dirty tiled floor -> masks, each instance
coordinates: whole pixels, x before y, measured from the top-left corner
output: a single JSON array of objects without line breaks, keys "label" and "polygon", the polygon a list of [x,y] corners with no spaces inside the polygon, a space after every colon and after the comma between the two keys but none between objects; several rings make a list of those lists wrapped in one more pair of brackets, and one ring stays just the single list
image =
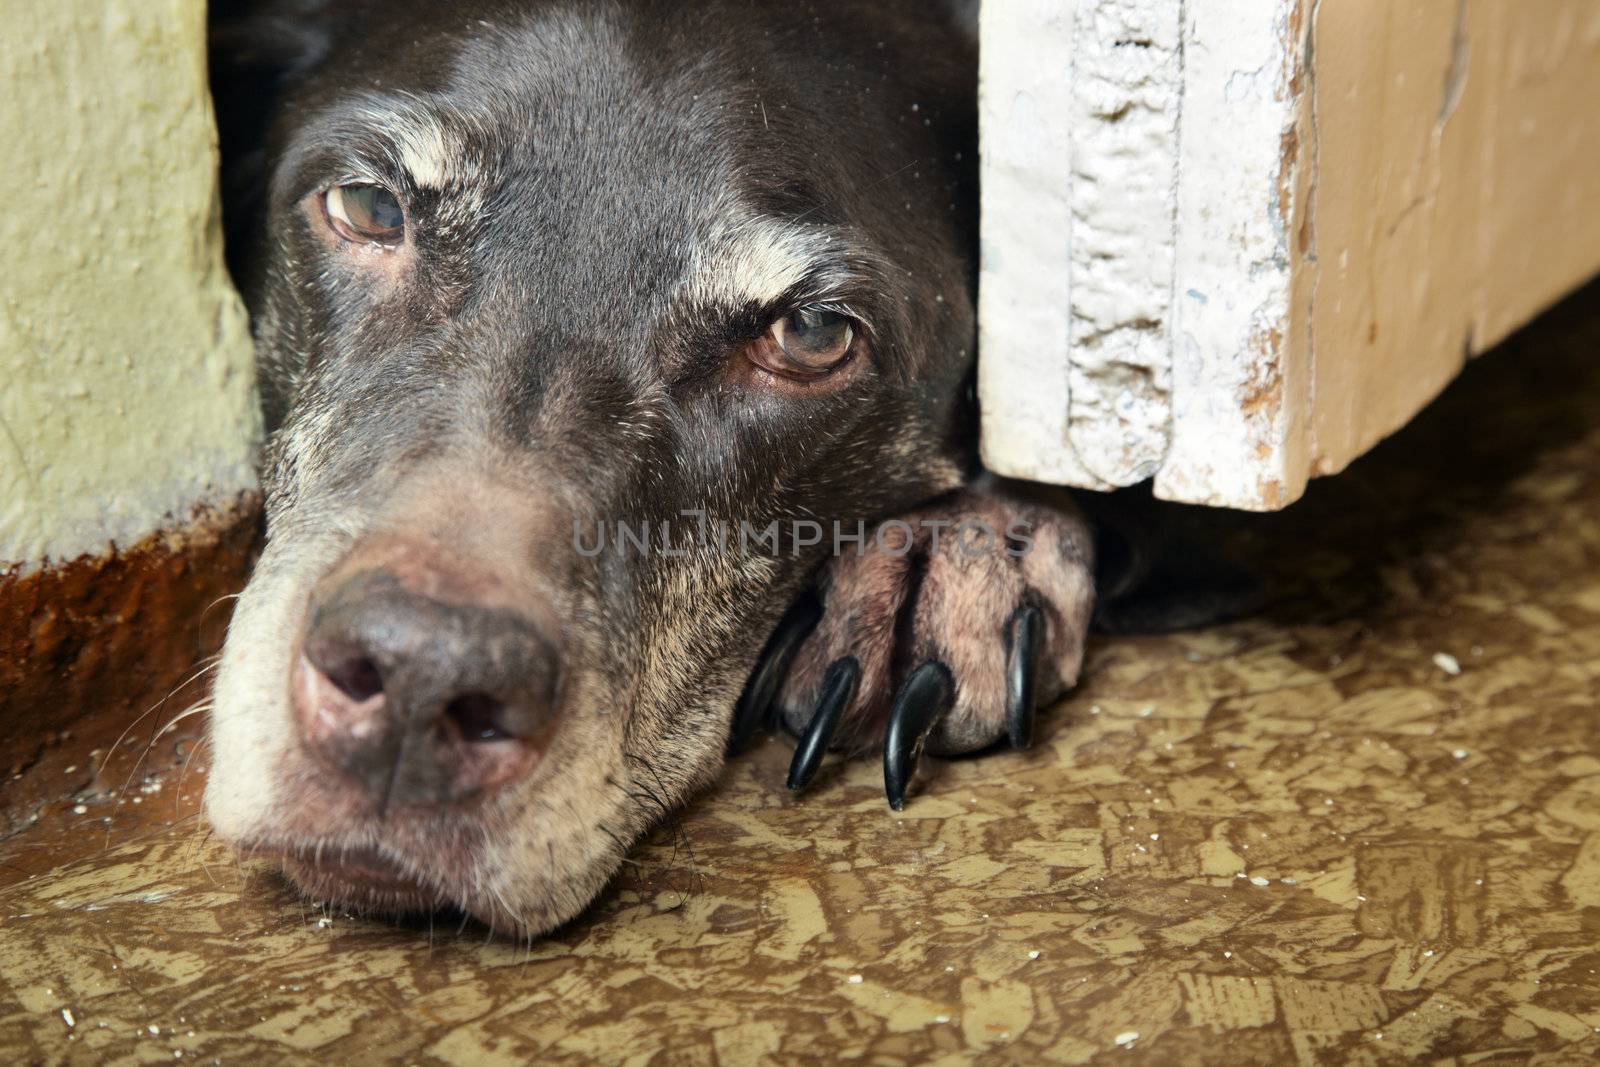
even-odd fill
[{"label": "dirty tiled floor", "polygon": [[[665,1065],[817,1061],[1173,1064],[1396,1063],[1416,1058],[1581,1064],[1600,1059],[1600,730],[1594,703],[1600,664],[1600,290],[1590,290],[1472,370],[1416,425],[1283,516],[1213,518],[1279,577],[1271,608],[1254,620],[1181,636],[1099,640],[1083,689],[1049,716],[1035,752],[936,765],[903,815],[888,812],[872,765],[833,767],[803,800],[780,789],[790,745],[774,739],[731,767],[722,785],[645,846],[585,920],[533,946],[486,942],[480,930],[398,928],[316,911],[205,839],[193,819],[59,854],[66,865],[0,890],[0,1043],[15,1061],[557,1062],[564,1059]],[[44,833],[70,841],[70,811],[51,813],[23,838],[36,872]]]}]

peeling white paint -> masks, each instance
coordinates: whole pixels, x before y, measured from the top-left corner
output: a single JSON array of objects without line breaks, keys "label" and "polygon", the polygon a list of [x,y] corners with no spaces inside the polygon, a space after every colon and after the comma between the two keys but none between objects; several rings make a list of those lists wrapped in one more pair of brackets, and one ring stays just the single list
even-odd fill
[{"label": "peeling white paint", "polygon": [[997,472],[1044,482],[1099,487],[1100,481],[1078,462],[1068,443],[1068,363],[1071,337],[1070,272],[1071,205],[1058,191],[1071,166],[1067,124],[1058,120],[1072,108],[1073,5],[1047,0],[1012,0],[983,4],[980,10],[981,66],[980,94],[983,194],[983,229],[980,278],[980,345],[979,380],[985,461]]},{"label": "peeling white paint", "polygon": [[1286,394],[1303,387],[1303,374],[1285,361],[1292,283],[1290,250],[1294,159],[1285,150],[1300,118],[1300,98],[1291,88],[1300,57],[1299,29],[1288,24],[1295,5],[1279,0],[1210,0],[1185,5],[1185,64],[1176,233],[1174,292],[1185,294],[1174,307],[1170,449],[1156,480],[1156,494],[1166,499],[1239,507],[1279,506],[1299,495],[1305,480],[1294,468],[1297,404],[1285,402]]},{"label": "peeling white paint", "polygon": [[1272,330],[1289,310],[1290,272],[1279,198],[1283,133],[1294,126],[1296,101],[1284,88],[1298,54],[1284,24],[1285,0],[1212,0],[1200,5],[1164,0],[1077,0],[1068,4],[1021,2],[984,6],[981,110],[985,157],[980,379],[986,464],[1010,476],[1104,489],[1155,477],[1160,496],[1251,507],[1279,470],[1259,455],[1262,441],[1279,450],[1288,436],[1284,407],[1264,401],[1282,387]]},{"label": "peeling white paint", "polygon": [[1106,485],[1129,485],[1153,476],[1166,455],[1170,421],[1170,324],[1173,287],[1174,220],[1178,159],[1178,117],[1182,90],[1181,5],[1167,0],[1079,0],[1073,53],[1070,172],[1066,182],[1072,215],[1070,300],[1072,313],[1069,382],[1069,441],[1081,463]]}]

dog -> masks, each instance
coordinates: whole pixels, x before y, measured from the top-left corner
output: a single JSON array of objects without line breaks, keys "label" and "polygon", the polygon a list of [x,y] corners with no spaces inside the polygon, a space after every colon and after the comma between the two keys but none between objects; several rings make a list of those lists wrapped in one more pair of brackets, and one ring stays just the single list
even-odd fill
[{"label": "dog", "polygon": [[388,914],[455,908],[510,936],[531,937],[573,918],[602,890],[636,840],[716,778],[730,750],[774,721],[799,737],[788,786],[805,788],[827,750],[882,755],[889,803],[905,804],[919,753],[956,754],[1031,742],[1036,711],[1076,684],[1095,600],[1095,537],[1067,492],[1003,481],[982,472],[975,445],[976,61],[971,27],[960,11],[910,0],[455,0],[289,0],[217,10],[214,55],[225,160],[230,261],[251,312],[269,437],[263,453],[266,546],[232,619],[215,689],[206,816],[221,838],[276,863],[304,894]]}]

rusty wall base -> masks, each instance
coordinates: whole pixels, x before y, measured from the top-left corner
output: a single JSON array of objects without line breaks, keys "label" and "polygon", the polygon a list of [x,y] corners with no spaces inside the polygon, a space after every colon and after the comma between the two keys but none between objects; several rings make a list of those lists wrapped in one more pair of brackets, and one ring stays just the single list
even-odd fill
[{"label": "rusty wall base", "polygon": [[0,838],[15,830],[62,784],[58,774],[68,765],[87,775],[94,764],[90,751],[109,748],[144,713],[159,705],[177,711],[199,697],[201,683],[183,684],[221,644],[234,594],[242,587],[258,536],[260,503],[252,493],[226,507],[202,510],[186,523],[103,557],[84,557],[28,574],[0,571],[0,774]]}]

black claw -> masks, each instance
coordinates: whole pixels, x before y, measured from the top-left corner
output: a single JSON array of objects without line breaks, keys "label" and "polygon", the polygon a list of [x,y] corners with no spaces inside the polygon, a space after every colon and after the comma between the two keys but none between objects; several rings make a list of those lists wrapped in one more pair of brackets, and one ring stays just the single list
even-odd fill
[{"label": "black claw", "polygon": [[950,672],[941,662],[929,661],[916,669],[902,685],[890,713],[884,745],[884,768],[886,795],[891,808],[897,811],[903,810],[906,789],[929,734],[953,705],[955,698],[955,684]]},{"label": "black claw", "polygon": [[796,652],[815,628],[822,615],[822,606],[815,595],[808,592],[791,607],[770,637],[736,705],[727,750],[729,756],[742,752],[758,730],[767,725],[778,694]]},{"label": "black claw", "polygon": [[1043,622],[1040,610],[1034,605],[1025,605],[1015,612],[1008,625],[1006,636],[1007,656],[1006,679],[1006,716],[1009,744],[1014,749],[1026,749],[1032,744],[1036,709],[1036,681]]},{"label": "black claw", "polygon": [[787,779],[787,788],[792,791],[802,790],[809,785],[818,770],[844,711],[854,698],[860,675],[859,663],[853,656],[836,661],[828,668],[822,686],[822,694],[813,717],[796,748]]}]

